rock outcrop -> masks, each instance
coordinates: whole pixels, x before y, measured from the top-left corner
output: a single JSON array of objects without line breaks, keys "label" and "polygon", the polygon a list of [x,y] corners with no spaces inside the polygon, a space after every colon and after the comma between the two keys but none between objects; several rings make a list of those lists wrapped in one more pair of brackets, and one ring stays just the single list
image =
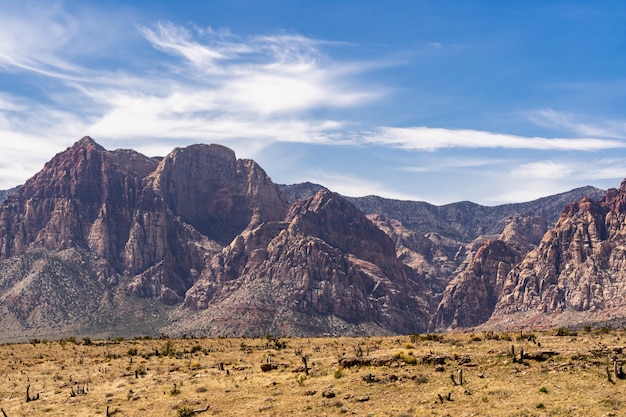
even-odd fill
[{"label": "rock outcrop", "polygon": [[206,260],[215,254],[247,228],[284,218],[287,206],[283,196],[265,173],[253,160],[237,160],[233,151],[220,145],[193,145],[186,148],[178,148],[162,159],[155,169],[145,180],[124,252],[125,272],[134,277],[129,285],[130,293],[144,297],[156,297],[169,304],[174,304],[182,300],[205,266]]},{"label": "rock outcrop", "polygon": [[626,217],[626,180],[618,189],[610,189],[600,201],[584,198],[566,207],[553,230],[546,233],[538,247],[532,251],[512,270],[503,286],[501,297],[488,324],[494,326],[541,326],[572,325],[595,321],[607,321],[626,317],[626,250],[624,232]]},{"label": "rock outcrop", "polygon": [[[326,191],[319,191],[314,197],[298,201],[292,205],[284,221],[269,223],[248,230],[239,236],[215,258],[187,294],[184,307],[207,310],[198,313],[189,328],[197,330],[203,326],[229,334],[250,333],[294,334],[301,335],[326,333],[334,334],[402,333],[426,329],[429,303],[420,295],[421,278],[397,259],[392,241],[349,202],[339,195]],[[236,326],[224,319],[234,314],[244,317]],[[186,326],[183,320],[175,327]]]},{"label": "rock outcrop", "polygon": [[[535,216],[582,189],[521,205],[486,207],[466,202],[437,207],[426,203],[394,201],[372,196],[351,200],[311,183],[293,187],[276,185],[254,161],[237,159],[233,151],[220,145],[196,145],[175,149],[163,158],[150,158],[131,150],[107,150],[87,136],[56,156],[23,185],[11,191],[0,204],[0,341],[82,334],[97,335],[155,333],[210,335],[363,335],[418,332],[467,326],[516,324],[542,316],[566,320],[626,316],[625,240],[626,182],[617,190],[609,190],[601,201],[588,198],[567,206],[553,230],[545,234],[547,220]],[[526,214],[514,217],[515,209]]]},{"label": "rock outcrop", "polygon": [[434,316],[431,326],[434,330],[443,331],[453,328],[473,327],[481,324],[489,319],[501,294],[502,289],[508,273],[519,263],[526,253],[538,244],[541,237],[547,230],[547,221],[541,217],[529,217],[518,215],[510,219],[499,239],[484,241],[477,249],[468,261],[461,266],[445,290],[441,301]]},{"label": "rock outcrop", "polygon": [[47,163],[42,170],[11,195],[1,208],[0,215],[0,260],[25,253],[29,248],[40,247],[52,250],[61,250],[75,247],[92,251],[108,262],[115,271],[124,270],[124,246],[130,231],[136,205],[142,188],[142,180],[157,167],[157,161],[130,150],[107,151],[90,138],[85,137]]}]

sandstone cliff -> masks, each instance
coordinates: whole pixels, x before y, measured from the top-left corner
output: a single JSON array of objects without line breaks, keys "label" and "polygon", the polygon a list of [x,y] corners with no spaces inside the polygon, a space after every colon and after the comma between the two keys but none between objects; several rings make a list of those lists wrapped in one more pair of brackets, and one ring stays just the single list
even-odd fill
[{"label": "sandstone cliff", "polygon": [[237,159],[232,150],[218,145],[196,145],[175,149],[163,158],[150,158],[131,150],[107,150],[87,136],[56,156],[22,186],[11,191],[0,205],[0,340],[34,337],[57,337],[71,333],[98,335],[154,333],[224,335],[296,335],[345,334],[358,335],[420,332],[429,330],[479,325],[492,314],[488,326],[518,324],[548,314],[547,323],[626,317],[623,228],[626,206],[626,185],[608,192],[600,202],[589,197],[567,207],[553,229],[540,239],[550,221],[531,214],[550,212],[552,206],[582,189],[515,207],[527,214],[513,217],[514,206],[486,207],[467,202],[438,207],[426,203],[394,201],[372,196],[350,200],[313,184],[277,187],[254,161]]},{"label": "sandstone cliff", "polygon": [[[349,202],[337,194],[321,191],[313,197],[293,203],[283,222],[266,223],[248,230],[239,236],[214,259],[185,298],[185,307],[205,310],[198,313],[190,322],[187,316],[172,327],[198,331],[216,331],[229,334],[252,333],[295,334],[299,335],[322,334],[362,334],[419,331],[425,329],[428,315],[428,303],[420,294],[421,278],[396,258],[393,242]],[[234,315],[243,318],[236,323],[227,319]]]},{"label": "sandstone cliff", "polygon": [[507,275],[515,265],[519,263],[526,253],[537,245],[547,229],[547,221],[541,217],[529,217],[518,215],[510,219],[499,239],[485,241],[480,244],[473,254],[458,270],[443,293],[443,297],[433,318],[431,328],[440,331],[452,328],[476,326],[485,322],[491,315],[500,296]]},{"label": "sandstone cliff", "polygon": [[566,207],[553,230],[546,233],[538,247],[532,251],[509,274],[503,286],[501,297],[488,324],[494,326],[544,326],[571,325],[624,318],[626,310],[626,257],[624,233],[626,188],[626,181],[617,189],[612,189],[599,201],[584,198]]}]

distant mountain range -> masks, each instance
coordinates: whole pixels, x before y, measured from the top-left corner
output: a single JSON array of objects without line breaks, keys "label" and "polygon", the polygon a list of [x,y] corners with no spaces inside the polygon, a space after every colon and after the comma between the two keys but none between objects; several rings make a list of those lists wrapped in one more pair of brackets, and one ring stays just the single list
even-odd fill
[{"label": "distant mountain range", "polygon": [[82,335],[97,337],[150,334],[241,335],[363,335],[422,332],[467,327],[508,328],[618,322],[625,316],[623,265],[626,261],[623,230],[626,186],[606,191],[585,187],[526,203],[488,207],[466,202],[437,206],[422,202],[392,200],[374,196],[347,198],[314,184],[276,185],[254,161],[237,159],[233,151],[220,145],[196,145],[175,149],[164,158],[150,158],[132,150],[107,150],[87,136],[57,155],[21,187],[0,194],[0,337],[2,341]]}]

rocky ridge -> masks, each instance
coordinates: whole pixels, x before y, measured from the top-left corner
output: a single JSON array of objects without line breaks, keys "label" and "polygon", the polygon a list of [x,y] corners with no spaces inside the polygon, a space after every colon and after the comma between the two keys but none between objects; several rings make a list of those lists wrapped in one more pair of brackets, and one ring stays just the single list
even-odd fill
[{"label": "rocky ridge", "polygon": [[626,198],[626,181],[617,189],[610,189],[600,201],[584,198],[566,207],[554,228],[545,234],[538,247],[529,253],[509,274],[503,286],[502,294],[487,325],[502,326],[514,322],[518,325],[536,326],[575,325],[596,321],[607,321],[623,319],[626,311],[626,300],[624,296],[626,288],[626,250],[623,230],[626,219],[624,202]]},{"label": "rocky ridge", "polygon": [[[426,203],[389,200],[373,196],[349,199],[314,184],[277,186],[254,161],[237,159],[233,151],[220,145],[196,145],[175,149],[163,158],[150,158],[131,150],[108,151],[86,136],[48,162],[40,172],[8,195],[0,208],[0,316],[0,328],[5,339],[68,334],[153,333],[223,335],[287,334],[292,335],[358,335],[419,332],[472,326],[513,327],[536,322],[540,315],[546,325],[625,317],[622,224],[625,216],[626,184],[598,198],[599,190],[589,187],[523,204],[489,207],[464,202],[438,207]],[[580,200],[567,206],[559,218],[554,208],[565,200]]]},{"label": "rocky ridge", "polygon": [[[142,317],[145,332],[168,330],[212,334],[317,334],[328,332],[360,334],[419,331],[426,327],[430,304],[420,294],[422,277],[397,259],[393,242],[346,199],[327,190],[289,206],[281,192],[254,161],[237,159],[231,150],[218,145],[197,145],[175,149],[163,158],[149,158],[130,150],[108,151],[87,136],[53,158],[42,170],[9,196],[0,209],[0,300],[6,319],[0,321],[6,335],[38,335],[50,332],[86,332]],[[176,327],[166,327],[175,319]]]}]

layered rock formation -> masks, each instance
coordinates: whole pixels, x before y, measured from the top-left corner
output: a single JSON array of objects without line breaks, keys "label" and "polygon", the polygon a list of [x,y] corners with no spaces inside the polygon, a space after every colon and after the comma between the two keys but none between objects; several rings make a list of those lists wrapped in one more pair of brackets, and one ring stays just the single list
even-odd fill
[{"label": "layered rock formation", "polygon": [[503,286],[502,293],[489,323],[494,326],[541,326],[570,325],[623,318],[626,311],[626,251],[624,234],[626,187],[626,181],[617,189],[610,189],[600,202],[585,198],[566,207],[553,230],[546,233],[538,247],[532,251],[509,274]]},{"label": "layered rock formation", "polygon": [[163,158],[149,158],[130,150],[108,151],[86,136],[46,164],[45,168],[10,196],[0,211],[0,299],[11,331],[34,335],[55,328],[65,331],[104,327],[143,314],[160,319],[146,320],[146,331],[156,331],[168,321],[165,311],[180,318],[172,332],[187,330],[191,333],[224,334],[262,334],[266,333],[315,334],[331,332],[359,334],[419,331],[426,328],[430,305],[422,295],[422,277],[397,259],[393,242],[348,201],[327,191],[289,206],[281,192],[254,161],[237,159],[232,151],[219,145],[197,145],[176,149]]},{"label": "layered rock formation", "polygon": [[[266,223],[241,234],[214,259],[185,298],[185,307],[206,310],[197,314],[189,326],[189,317],[174,325],[189,330],[207,328],[230,334],[268,332],[276,334],[335,334],[400,333],[426,328],[429,304],[420,294],[421,278],[396,258],[393,242],[349,202],[337,194],[321,190],[313,197],[293,203],[283,222]],[[244,317],[235,327],[225,319],[234,314]]]},{"label": "layered rock formation", "polygon": [[503,285],[509,272],[518,264],[528,251],[536,246],[547,229],[547,221],[542,217],[530,217],[518,215],[510,219],[499,239],[485,241],[480,244],[471,257],[457,272],[446,289],[431,324],[432,329],[442,331],[452,328],[478,326],[489,319],[501,294]]},{"label": "layered rock formation", "polygon": [[564,199],[595,189],[587,188],[521,205],[486,207],[467,202],[437,207],[426,203],[394,201],[372,196],[350,200],[314,184],[277,187],[254,161],[238,159],[230,149],[217,145],[196,145],[175,149],[163,158],[150,158],[131,150],[108,151],[86,136],[48,162],[40,172],[9,194],[0,206],[0,333],[2,340],[70,334],[96,335],[154,333],[224,335],[260,335],[381,334],[419,332],[480,325],[513,326],[548,315],[551,323],[626,316],[623,226],[626,208],[626,185],[608,192],[600,202],[589,197],[567,207],[553,230],[543,235],[554,216],[550,208]]}]

